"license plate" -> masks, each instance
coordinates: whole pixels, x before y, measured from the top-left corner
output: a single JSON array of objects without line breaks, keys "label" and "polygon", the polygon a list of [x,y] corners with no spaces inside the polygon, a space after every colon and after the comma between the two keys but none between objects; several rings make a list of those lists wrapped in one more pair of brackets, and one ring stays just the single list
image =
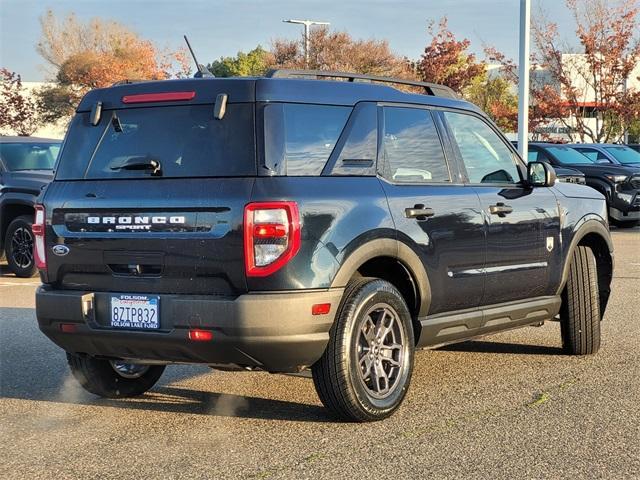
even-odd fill
[{"label": "license plate", "polygon": [[159,316],[159,297],[157,296],[130,294],[111,295],[110,304],[111,327],[119,328],[142,329],[160,329]]}]

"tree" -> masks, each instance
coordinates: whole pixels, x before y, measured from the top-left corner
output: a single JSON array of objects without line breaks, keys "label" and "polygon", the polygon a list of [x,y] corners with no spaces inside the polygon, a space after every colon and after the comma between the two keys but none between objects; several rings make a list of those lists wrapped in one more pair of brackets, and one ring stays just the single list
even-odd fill
[{"label": "tree", "polygon": [[471,83],[465,90],[464,95],[465,99],[473,103],[479,107],[490,116],[499,127],[504,131],[513,132],[517,131],[517,124],[518,110],[517,97],[514,93],[514,85],[503,75],[499,72],[492,72],[493,75],[486,73],[473,79]]},{"label": "tree", "polygon": [[512,82],[497,71],[488,72],[486,62],[477,60],[475,55],[469,52],[470,40],[466,39],[458,40],[453,32],[449,31],[447,18],[443,17],[438,23],[430,20],[427,30],[431,38],[420,59],[414,63],[414,68],[421,78],[425,81],[443,84],[448,86],[467,100],[477,105],[484,111],[502,128],[509,131],[515,131],[517,124],[517,98],[513,93],[514,87]]},{"label": "tree", "polygon": [[547,80],[532,91],[533,100],[547,117],[556,119],[570,129],[570,137],[577,136],[581,141],[610,142],[624,127],[638,118],[637,94],[635,90],[625,88],[625,84],[640,61],[640,43],[634,36],[640,29],[638,21],[639,6],[637,0],[565,0],[577,24],[576,34],[582,49],[577,55],[563,54],[559,47],[557,25],[543,18],[534,23],[533,30],[537,59]]},{"label": "tree", "polygon": [[457,40],[454,34],[449,30],[447,17],[443,17],[437,24],[433,21],[429,22],[427,30],[431,38],[430,42],[425,48],[420,60],[416,62],[415,67],[418,74],[424,81],[438,83],[448,86],[458,93],[463,94],[465,90],[485,75],[486,69],[486,63],[476,61],[476,56],[468,51],[470,44],[469,39]]},{"label": "tree", "polygon": [[[415,78],[408,61],[392,52],[387,41],[371,40],[355,40],[347,32],[337,31],[331,31],[326,27],[319,27],[312,30],[310,36],[309,61],[308,69],[348,71],[358,73],[400,77],[405,78]],[[271,68],[285,68],[302,69],[306,68],[304,50],[304,37],[299,40],[276,39],[272,43],[269,60]]]},{"label": "tree", "polygon": [[[544,94],[544,86],[541,81],[542,77],[535,75],[540,68],[535,57],[531,57],[530,75],[531,79],[530,88],[531,99],[529,109],[529,133],[533,133],[533,138],[537,140],[548,139],[548,135],[540,132],[540,127],[547,122],[554,114],[553,109],[555,108],[552,104],[548,103]],[[510,89],[515,92],[519,81],[518,67],[515,62],[493,47],[485,47],[485,54],[490,62],[500,65],[500,77],[510,85]],[[493,107],[496,112],[494,117],[499,125],[502,121],[510,125],[511,131],[517,131],[518,97],[514,92],[513,97],[507,101],[507,105],[497,105]]]},{"label": "tree", "polygon": [[36,102],[26,93],[19,75],[4,68],[0,69],[0,78],[2,82],[0,93],[0,131],[4,134],[9,134],[14,132],[22,136],[28,136],[34,133],[37,129],[40,123],[37,112]]},{"label": "tree", "polygon": [[235,57],[222,57],[206,66],[216,77],[256,76],[260,76],[264,75],[270,63],[274,63],[270,59],[270,54],[259,45],[256,48],[246,53],[240,51]]},{"label": "tree", "polygon": [[149,41],[143,39],[119,23],[97,19],[93,19],[85,23],[79,21],[72,13],[60,21],[51,10],[41,18],[42,35],[36,49],[48,64],[55,77],[55,86],[45,88],[38,92],[40,108],[45,118],[50,121],[70,114],[84,94],[90,89],[106,87],[123,80],[154,80],[186,75],[189,71],[188,60],[184,50],[172,51],[160,51]]}]

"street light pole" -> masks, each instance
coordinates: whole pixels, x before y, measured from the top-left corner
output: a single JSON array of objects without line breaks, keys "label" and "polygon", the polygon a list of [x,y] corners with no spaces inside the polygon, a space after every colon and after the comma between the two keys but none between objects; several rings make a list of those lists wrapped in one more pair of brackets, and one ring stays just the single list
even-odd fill
[{"label": "street light pole", "polygon": [[308,20],[302,20],[290,19],[288,20],[283,20],[284,23],[300,24],[304,25],[304,42],[305,66],[308,67],[309,61],[310,39],[310,25],[330,25],[330,22],[323,22]]},{"label": "street light pole", "polygon": [[519,43],[519,66],[518,119],[518,149],[520,154],[524,161],[527,161],[528,153],[529,108],[530,62],[530,17],[531,7],[530,0],[520,0],[520,20]]}]

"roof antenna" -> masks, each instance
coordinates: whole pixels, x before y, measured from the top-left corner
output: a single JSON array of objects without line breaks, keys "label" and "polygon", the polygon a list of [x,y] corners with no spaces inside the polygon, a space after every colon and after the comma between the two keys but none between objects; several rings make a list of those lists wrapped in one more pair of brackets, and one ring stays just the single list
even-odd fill
[{"label": "roof antenna", "polygon": [[184,39],[197,67],[198,71],[194,74],[194,78],[211,77],[215,76],[203,65],[198,62],[194,52],[192,48],[186,35],[183,35]]}]

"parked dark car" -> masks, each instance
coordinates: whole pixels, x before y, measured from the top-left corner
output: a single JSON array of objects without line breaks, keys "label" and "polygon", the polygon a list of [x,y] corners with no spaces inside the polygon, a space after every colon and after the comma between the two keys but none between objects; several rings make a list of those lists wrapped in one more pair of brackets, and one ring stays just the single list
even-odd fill
[{"label": "parked dark car", "polygon": [[640,168],[640,153],[625,145],[615,144],[569,144],[568,146],[577,150],[589,158],[596,163],[620,165],[636,168]]},{"label": "parked dark car", "polygon": [[640,222],[640,167],[611,163],[607,160],[603,163],[593,159],[570,146],[546,143],[532,143],[529,147],[530,152],[536,152],[540,160],[547,161],[554,166],[573,168],[582,171],[585,175],[586,183],[603,194],[607,201],[609,218],[611,223],[620,228],[633,228]]},{"label": "parked dark car", "polygon": [[[554,168],[558,181],[570,183],[582,184],[582,185],[586,184],[585,174],[574,168],[558,165],[554,165]],[[539,159],[539,151],[534,149],[535,150],[528,150],[527,162],[540,161],[548,161],[542,158]],[[513,146],[518,149],[518,141],[512,141]]]},{"label": "parked dark car", "polygon": [[[36,256],[43,283],[35,295],[39,328],[66,352],[72,373],[86,390],[108,398],[141,395],[155,384],[168,363],[198,363],[217,368],[299,373],[310,368],[319,399],[339,418],[364,422],[388,417],[399,407],[410,385],[415,350],[558,319],[565,353],[580,355],[596,353],[600,344],[600,322],[609,298],[613,256],[604,196],[587,186],[556,182],[554,168],[543,162],[524,163],[498,129],[478,108],[457,98],[446,86],[413,82],[425,95],[404,93],[387,85],[406,81],[333,72],[275,71],[266,78],[219,79],[203,78],[129,84],[91,91],[82,99],[69,130],[53,182],[46,189],[36,210]],[[316,80],[327,77],[351,81]]]},{"label": "parked dark car", "polygon": [[33,221],[35,200],[43,187],[53,179],[53,168],[60,146],[60,140],[31,137],[0,136],[0,257],[6,257],[9,268],[18,277],[31,277],[38,273],[33,257],[33,235],[30,227]]},{"label": "parked dark car", "polygon": [[638,152],[640,152],[640,144],[627,144],[628,147]]}]

